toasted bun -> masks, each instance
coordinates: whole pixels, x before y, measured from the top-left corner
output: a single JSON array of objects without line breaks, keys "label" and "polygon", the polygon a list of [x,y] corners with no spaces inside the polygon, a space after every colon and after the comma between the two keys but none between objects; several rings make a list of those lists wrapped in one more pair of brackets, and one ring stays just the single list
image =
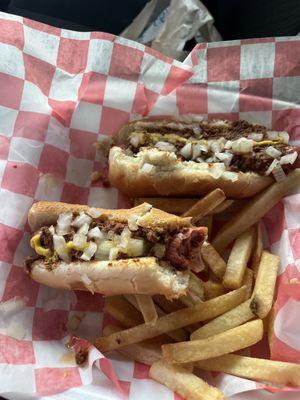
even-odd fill
[{"label": "toasted bun", "polygon": [[38,282],[54,288],[89,291],[93,293],[100,293],[107,296],[123,294],[146,294],[150,295],[159,294],[164,295],[169,298],[177,298],[185,293],[188,286],[189,278],[189,274],[177,271],[165,265],[161,266],[154,257],[139,258],[126,260],[104,261],[79,262],[66,263],[62,261],[54,264],[53,266],[45,265],[44,261],[40,260],[35,261],[30,267],[28,272],[32,279]]},{"label": "toasted bun", "polygon": [[[161,151],[161,156],[164,163],[156,164],[153,172],[149,173],[144,173],[141,169],[141,158],[126,155],[124,150],[116,146],[111,148],[109,160],[109,177],[111,184],[126,194],[132,197],[153,196],[181,196],[183,197],[204,195],[217,188],[221,188],[225,192],[226,196],[233,198],[240,198],[251,197],[262,190],[273,182],[272,178],[268,176],[262,176],[256,173],[251,172],[245,173],[240,172],[236,174],[236,180],[231,180],[231,177],[225,173],[218,178],[214,178],[211,173],[211,164],[177,160],[171,159],[170,153]],[[148,149],[138,154],[148,155],[153,149]],[[215,169],[217,164],[213,164]]]},{"label": "toasted bun", "polygon": [[[174,230],[178,228],[187,227],[191,226],[191,218],[181,218],[172,214],[167,213],[156,208],[152,208],[150,204],[144,203],[136,207],[129,209],[120,209],[114,210],[97,208],[103,215],[110,216],[114,221],[119,222],[128,223],[128,218],[132,215],[138,215],[140,216],[137,221],[138,226],[154,229],[163,227],[167,230]],[[33,204],[29,212],[28,220],[31,230],[34,231],[40,228],[40,227],[55,224],[58,218],[59,214],[69,211],[75,212],[88,211],[89,207],[85,205],[77,205],[59,202],[51,202],[44,201]]]}]

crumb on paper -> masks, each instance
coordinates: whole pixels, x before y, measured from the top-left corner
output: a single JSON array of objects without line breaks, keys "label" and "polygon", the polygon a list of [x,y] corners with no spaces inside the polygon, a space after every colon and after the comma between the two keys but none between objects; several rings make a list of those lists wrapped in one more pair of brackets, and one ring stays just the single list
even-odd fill
[{"label": "crumb on paper", "polygon": [[297,278],[293,278],[289,280],[289,283],[292,284],[296,284],[300,283]]},{"label": "crumb on paper", "polygon": [[63,379],[66,379],[68,376],[68,372],[65,371],[63,375]]},{"label": "crumb on paper", "polygon": [[91,174],[90,178],[92,183],[93,182],[96,182],[101,179],[102,175],[103,174],[99,171],[95,171]]}]

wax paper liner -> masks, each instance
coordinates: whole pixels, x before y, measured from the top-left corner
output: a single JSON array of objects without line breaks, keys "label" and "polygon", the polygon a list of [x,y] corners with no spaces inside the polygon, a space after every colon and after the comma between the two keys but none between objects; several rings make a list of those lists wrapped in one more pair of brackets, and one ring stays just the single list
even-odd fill
[{"label": "wax paper liner", "polygon": [[[181,64],[139,44],[104,33],[80,33],[58,29],[19,17],[0,13],[0,177],[1,181],[0,246],[0,393],[10,398],[29,398],[58,393],[95,382],[99,387],[98,398],[163,399],[180,398],[166,388],[148,379],[148,367],[113,356],[106,358],[93,348],[90,352],[89,366],[78,369],[67,350],[67,326],[76,318],[82,319],[76,334],[91,341],[101,333],[104,299],[99,295],[61,291],[38,285],[26,276],[22,267],[24,257],[30,253],[28,242],[30,235],[26,220],[27,212],[34,200],[57,200],[109,207],[121,207],[129,203],[114,188],[106,188],[100,183],[90,184],[90,174],[103,166],[93,144],[104,135],[111,135],[121,125],[129,120],[147,115],[196,113],[211,117],[242,118],[261,123],[273,128],[289,130],[293,141],[297,142],[299,134],[299,55],[300,43],[297,38],[284,38],[222,43],[197,46],[185,63]],[[300,223],[297,211],[300,205],[299,195],[295,194],[281,201],[265,218],[271,250],[281,255],[282,262],[278,287],[277,316],[275,320],[276,350],[274,358],[299,361],[299,344],[297,337],[298,298],[293,297],[298,277],[299,231]],[[221,374],[204,373],[208,381],[224,390],[226,396],[261,387],[254,382]],[[265,348],[254,347],[251,354],[265,355]],[[61,398],[66,398],[68,392],[63,392]]]}]

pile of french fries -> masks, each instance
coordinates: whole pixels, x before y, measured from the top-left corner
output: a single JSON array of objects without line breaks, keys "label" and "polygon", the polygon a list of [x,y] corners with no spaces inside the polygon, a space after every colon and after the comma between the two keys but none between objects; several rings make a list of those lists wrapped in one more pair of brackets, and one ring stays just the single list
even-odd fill
[{"label": "pile of french fries", "polygon": [[[201,199],[164,199],[156,198],[135,200],[136,205],[146,201],[169,212],[192,217],[193,224],[208,227],[210,241],[205,242],[202,249],[202,258],[206,267],[206,279],[201,279],[192,272],[188,291],[186,295],[177,300],[170,301],[162,296],[131,295],[110,297],[106,299],[106,311],[119,322],[120,326],[109,325],[104,328],[103,335],[96,340],[95,346],[104,353],[117,350],[131,359],[151,366],[149,374],[151,378],[165,385],[186,399],[197,400],[218,400],[224,398],[223,392],[211,386],[195,374],[198,368],[209,371],[219,371],[240,377],[282,385],[300,386],[300,365],[296,364],[243,356],[235,353],[260,341],[265,333],[272,341],[273,325],[271,316],[273,309],[276,278],[280,261],[278,257],[263,249],[261,217],[292,189],[300,183],[300,171],[296,170],[283,181],[274,184],[251,200],[236,200],[226,199],[222,190],[217,189]],[[219,231],[212,237],[216,217],[227,221]],[[188,203],[189,209],[183,209]],[[232,248],[226,250],[231,243]]]}]

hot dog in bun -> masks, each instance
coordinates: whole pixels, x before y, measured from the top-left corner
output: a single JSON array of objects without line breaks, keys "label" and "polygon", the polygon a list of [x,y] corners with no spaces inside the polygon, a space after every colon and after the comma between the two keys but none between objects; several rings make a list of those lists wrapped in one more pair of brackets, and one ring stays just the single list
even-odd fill
[{"label": "hot dog in bun", "polygon": [[276,180],[284,179],[285,174],[296,167],[296,163],[298,156],[298,149],[288,144],[289,136],[287,132],[277,132],[269,130],[261,125],[251,124],[245,121],[235,121],[173,120],[145,120],[135,121],[123,126],[115,138],[114,145],[110,150],[109,165],[109,177],[111,184],[132,197],[147,196],[197,196],[206,194],[216,188],[221,188],[228,197],[235,198],[249,197],[259,192]]},{"label": "hot dog in bun", "polygon": [[149,204],[145,203],[131,209],[109,210],[62,203],[40,202],[34,204],[30,210],[28,220],[33,233],[30,243],[36,255],[26,260],[26,269],[31,278],[48,286],[65,289],[83,290],[111,295],[136,293],[153,295],[161,294],[171,298],[176,298],[185,293],[189,283],[189,270],[199,271],[202,267],[200,249],[208,230],[204,227],[193,227],[190,218],[181,218],[154,208]]}]

